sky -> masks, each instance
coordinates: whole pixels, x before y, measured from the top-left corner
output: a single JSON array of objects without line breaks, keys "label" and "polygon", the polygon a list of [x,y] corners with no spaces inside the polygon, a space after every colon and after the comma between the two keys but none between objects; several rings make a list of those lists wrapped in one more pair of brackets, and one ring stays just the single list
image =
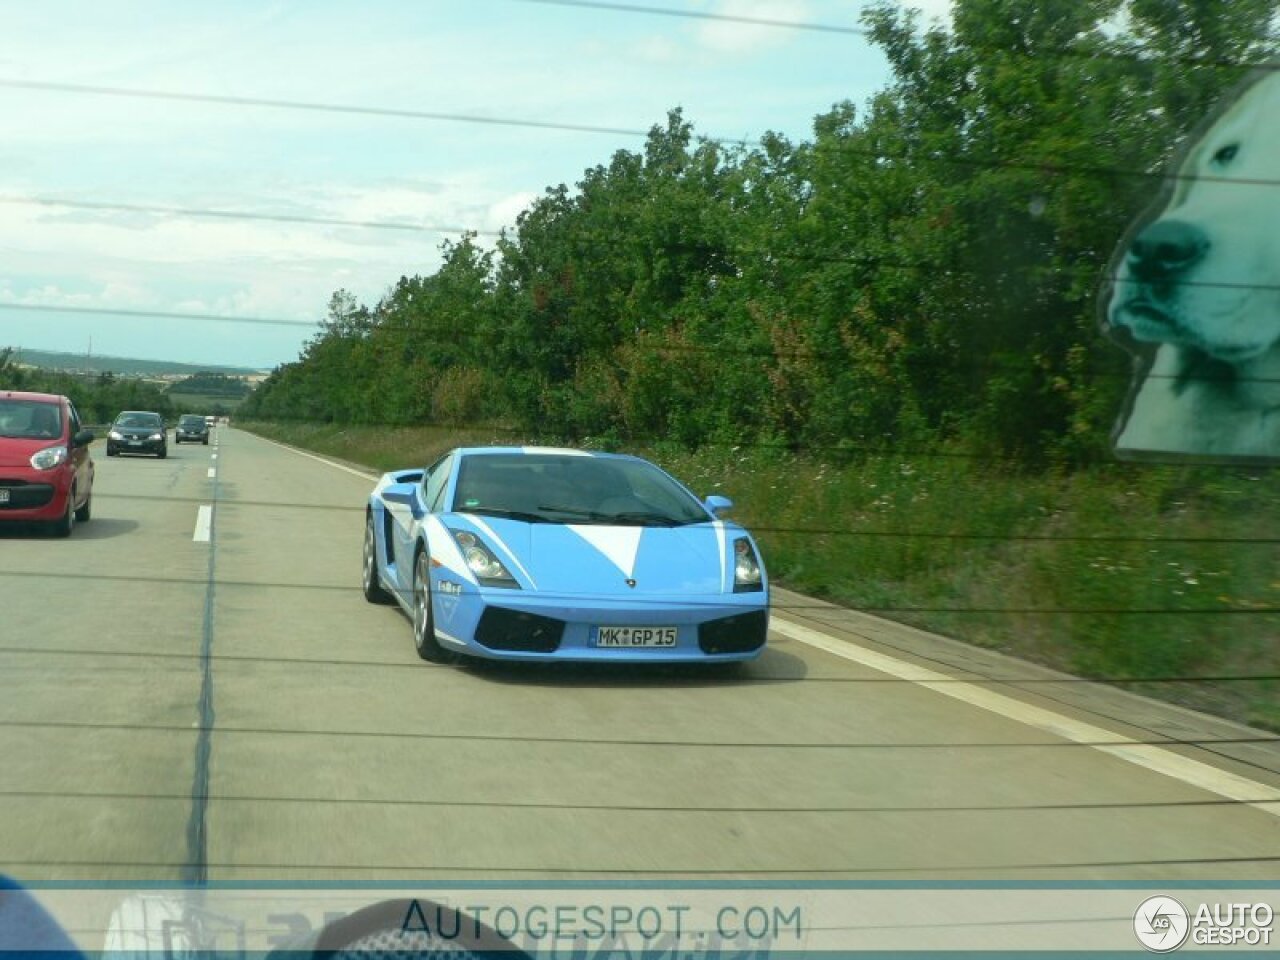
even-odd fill
[{"label": "sky", "polygon": [[[698,135],[752,140],[769,130],[808,140],[814,118],[844,99],[860,104],[890,82],[886,59],[861,36],[515,0],[227,0],[201,5],[152,0],[42,0],[37,4],[5,0],[0,60],[0,346],[269,369],[296,358],[338,288],[372,305],[402,276],[434,272],[441,243],[467,229],[496,234],[547,187],[574,183],[618,149],[639,149],[645,131],[678,105]],[[719,15],[857,27],[861,0],[634,0],[629,4]],[[271,106],[261,100],[448,115],[455,119]],[[510,120],[607,127],[623,133],[576,132],[492,122]],[[905,0],[928,18],[945,16],[951,0]]]}]

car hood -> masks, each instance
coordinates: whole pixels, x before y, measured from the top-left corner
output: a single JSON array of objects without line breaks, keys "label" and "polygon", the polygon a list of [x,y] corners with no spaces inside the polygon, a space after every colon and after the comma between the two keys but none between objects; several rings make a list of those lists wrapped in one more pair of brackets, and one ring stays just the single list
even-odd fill
[{"label": "car hood", "polygon": [[718,594],[724,591],[728,547],[724,522],[711,522],[675,527],[653,527],[582,524],[529,523],[502,518],[462,515],[506,563],[509,553],[525,575],[531,579],[539,591],[626,597],[641,594]]},{"label": "car hood", "polygon": [[42,449],[55,446],[64,445],[65,441],[54,438],[41,438],[33,439],[0,437],[0,467],[30,467],[30,457]]}]

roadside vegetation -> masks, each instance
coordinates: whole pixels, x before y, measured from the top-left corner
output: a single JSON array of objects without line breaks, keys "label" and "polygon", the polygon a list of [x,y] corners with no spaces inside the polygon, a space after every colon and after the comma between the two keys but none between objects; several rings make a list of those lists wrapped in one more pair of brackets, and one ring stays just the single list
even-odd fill
[{"label": "roadside vegetation", "polygon": [[200,373],[169,385],[134,376],[123,376],[112,373],[87,374],[47,370],[17,364],[13,349],[0,349],[0,390],[20,390],[69,395],[86,424],[106,425],[124,410],[145,410],[160,413],[168,422],[185,413],[222,416],[232,413],[243,403],[251,388],[242,378],[215,373]]},{"label": "roadside vegetation", "polygon": [[895,2],[872,4],[864,23],[893,66],[894,82],[863,109],[844,102],[814,120],[812,139],[796,143],[772,134],[745,146],[701,140],[678,109],[653,129],[641,150],[618,150],[574,184],[549,187],[491,247],[469,234],[443,245],[443,264],[432,273],[401,278],[373,305],[337,290],[321,329],[295,362],[279,366],[238,411],[264,433],[377,467],[424,464],[434,450],[461,440],[582,444],[649,454],[702,494],[719,488],[740,502],[739,517],[760,533],[772,573],[785,585],[1079,673],[1280,730],[1279,480],[1265,469],[1116,463],[1109,438],[1129,386],[1132,359],[1101,332],[1098,308],[1117,241],[1162,190],[1162,173],[1187,133],[1248,69],[1276,52],[1274,0],[956,0],[952,29],[923,28]]},{"label": "roadside vegetation", "polygon": [[0,349],[0,389],[51,393],[69,396],[86,424],[109,424],[121,410],[144,410],[157,412],[168,418],[180,412],[171,401],[164,386],[135,377],[119,377],[110,373],[87,376],[82,374],[50,371],[15,365],[11,349]]}]

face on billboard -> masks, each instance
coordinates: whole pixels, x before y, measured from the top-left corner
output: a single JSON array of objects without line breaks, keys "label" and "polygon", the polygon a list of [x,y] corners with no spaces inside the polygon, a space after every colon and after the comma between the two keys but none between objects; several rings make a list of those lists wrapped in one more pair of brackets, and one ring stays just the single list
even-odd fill
[{"label": "face on billboard", "polygon": [[1280,460],[1280,69],[1267,69],[1243,86],[1190,137],[1166,188],[1151,210],[1134,225],[1117,249],[1109,275],[1115,279],[1102,304],[1104,329],[1138,356],[1134,385],[1115,433],[1116,453],[1124,457],[1170,454],[1195,459]]}]

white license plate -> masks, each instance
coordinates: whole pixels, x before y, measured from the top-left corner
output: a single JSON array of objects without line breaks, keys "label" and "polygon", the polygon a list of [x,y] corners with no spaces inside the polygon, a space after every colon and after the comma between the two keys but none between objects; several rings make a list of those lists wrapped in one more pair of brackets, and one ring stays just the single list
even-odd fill
[{"label": "white license plate", "polygon": [[127,444],[131,446],[141,446],[144,441],[138,440],[128,440]]},{"label": "white license plate", "polygon": [[10,492],[8,489],[0,488],[0,504],[4,504],[10,502]]},{"label": "white license plate", "polygon": [[592,644],[598,647],[671,647],[676,646],[677,628],[673,626],[599,626],[592,628]]}]

